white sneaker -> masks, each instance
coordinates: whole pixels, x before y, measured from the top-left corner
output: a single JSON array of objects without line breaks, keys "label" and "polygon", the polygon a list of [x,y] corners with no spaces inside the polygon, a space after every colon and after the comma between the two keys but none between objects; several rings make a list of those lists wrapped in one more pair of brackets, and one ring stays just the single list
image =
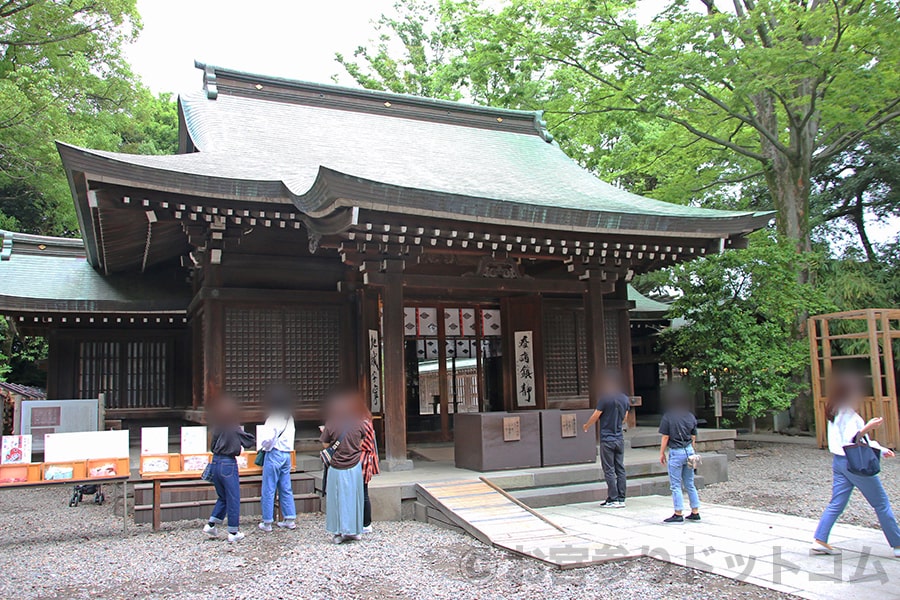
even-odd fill
[{"label": "white sneaker", "polygon": [[207,535],[208,537],[213,538],[217,538],[219,536],[217,526],[206,523],[203,528],[203,533]]},{"label": "white sneaker", "polygon": [[296,525],[295,520],[291,519],[286,520],[277,522],[277,527],[292,530],[296,529]]},{"label": "white sneaker", "polygon": [[626,508],[626,506],[625,501],[617,501],[611,505],[611,508]]},{"label": "white sneaker", "polygon": [[273,528],[271,523],[261,522],[258,526],[259,529],[264,532],[272,532]]},{"label": "white sneaker", "polygon": [[842,554],[841,550],[831,545],[820,542],[816,539],[810,548],[810,555],[830,555],[834,556]]},{"label": "white sneaker", "polygon": [[369,526],[365,526],[362,531],[363,534],[369,534],[373,532],[373,529],[371,525]]},{"label": "white sneaker", "polygon": [[337,535],[337,534],[333,536],[332,541],[335,544],[340,544],[344,541],[344,537],[341,535]]},{"label": "white sneaker", "polygon": [[228,542],[234,543],[239,541],[245,538],[245,534],[242,532],[238,532],[236,533],[229,533],[228,536]]},{"label": "white sneaker", "polygon": [[893,548],[893,556],[896,558],[900,559],[900,547],[895,547],[897,548]]}]

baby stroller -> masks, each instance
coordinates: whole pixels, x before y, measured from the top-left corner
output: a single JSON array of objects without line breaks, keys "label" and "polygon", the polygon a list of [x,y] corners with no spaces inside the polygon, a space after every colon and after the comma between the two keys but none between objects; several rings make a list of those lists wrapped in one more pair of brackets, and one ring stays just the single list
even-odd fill
[{"label": "baby stroller", "polygon": [[105,500],[105,495],[100,484],[81,484],[79,485],[75,485],[69,504],[70,507],[75,507],[82,501],[84,496],[94,495],[94,503],[101,506]]}]

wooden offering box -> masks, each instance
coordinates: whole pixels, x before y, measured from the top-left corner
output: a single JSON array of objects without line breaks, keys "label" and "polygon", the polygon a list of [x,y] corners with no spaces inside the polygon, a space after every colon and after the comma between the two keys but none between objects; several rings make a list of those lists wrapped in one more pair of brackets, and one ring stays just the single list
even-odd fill
[{"label": "wooden offering box", "polygon": [[86,472],[87,478],[93,479],[97,479],[121,477],[127,477],[130,473],[129,462],[129,458],[114,458],[112,459],[92,459],[87,461],[86,468]]},{"label": "wooden offering box", "polygon": [[168,454],[143,455],[140,459],[140,466],[139,470],[141,475],[150,474],[180,472],[182,468],[181,461],[181,455],[177,453],[172,453]]},{"label": "wooden offering box", "polygon": [[[69,479],[78,480],[82,480],[86,478],[86,461],[76,461],[74,462],[42,463],[42,481],[63,481]],[[60,477],[48,478],[48,471],[51,473],[57,469],[72,470],[72,477]]]},{"label": "wooden offering box", "polygon": [[16,484],[37,482],[41,481],[41,463],[16,463],[10,464],[0,465],[0,486],[7,485],[16,485]]}]

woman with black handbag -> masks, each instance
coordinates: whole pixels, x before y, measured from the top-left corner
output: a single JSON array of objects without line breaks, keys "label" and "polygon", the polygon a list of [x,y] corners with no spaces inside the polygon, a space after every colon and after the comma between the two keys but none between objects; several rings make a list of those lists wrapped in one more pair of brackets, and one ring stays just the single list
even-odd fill
[{"label": "woman with black handbag", "polygon": [[828,450],[833,454],[833,482],[832,497],[820,520],[811,549],[811,554],[836,555],[841,553],[839,549],[829,544],[828,539],[831,529],[846,507],[854,489],[858,488],[876,512],[883,532],[896,558],[900,558],[900,529],[890,505],[889,500],[878,475],[880,457],[894,457],[894,452],[867,438],[870,432],[881,426],[883,419],[879,417],[870,419],[866,424],[858,413],[863,397],[861,378],[856,374],[845,373],[835,376],[829,383],[826,404]]}]

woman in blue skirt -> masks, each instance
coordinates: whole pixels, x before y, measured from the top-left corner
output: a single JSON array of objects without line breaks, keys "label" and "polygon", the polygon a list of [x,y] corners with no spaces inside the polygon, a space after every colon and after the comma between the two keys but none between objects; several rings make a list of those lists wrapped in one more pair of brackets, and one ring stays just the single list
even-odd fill
[{"label": "woman in blue skirt", "polygon": [[343,390],[330,395],[327,405],[328,417],[322,431],[320,439],[325,449],[337,444],[328,469],[325,489],[326,507],[326,527],[336,545],[348,540],[358,540],[363,531],[363,478],[361,464],[361,447],[365,429],[365,423],[360,417],[358,409],[360,401],[358,392]]}]

